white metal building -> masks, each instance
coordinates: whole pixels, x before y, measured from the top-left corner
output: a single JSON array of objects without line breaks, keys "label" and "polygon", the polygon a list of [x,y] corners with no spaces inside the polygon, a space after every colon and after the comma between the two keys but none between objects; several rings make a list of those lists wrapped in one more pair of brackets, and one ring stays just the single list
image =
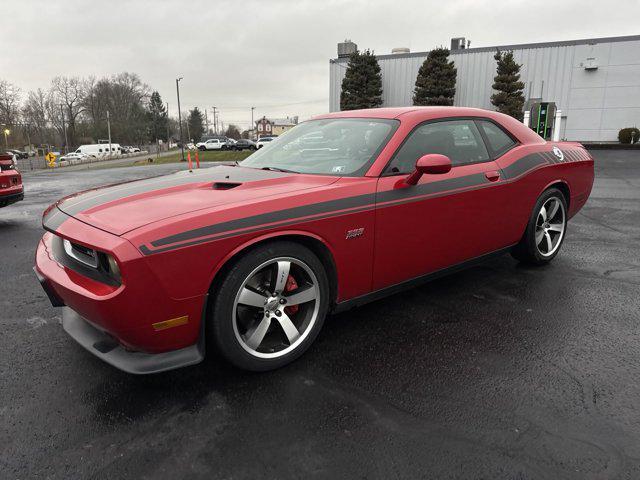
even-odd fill
[{"label": "white metal building", "polygon": [[[475,48],[467,48],[464,39],[452,39],[451,57],[457,69],[455,105],[493,109],[490,100],[496,63],[493,57],[497,49],[513,51],[515,60],[521,65],[521,79],[525,84],[525,99],[533,101],[554,102],[562,112],[561,139],[582,141],[616,141],[618,132],[623,127],[640,126],[640,35],[632,36]],[[382,72],[384,106],[410,106],[417,72],[429,52],[410,53],[407,49],[393,49],[395,53],[377,56]],[[349,42],[339,44],[339,58],[330,60],[330,111],[339,111],[341,84],[348,62],[347,53],[356,45]]]}]

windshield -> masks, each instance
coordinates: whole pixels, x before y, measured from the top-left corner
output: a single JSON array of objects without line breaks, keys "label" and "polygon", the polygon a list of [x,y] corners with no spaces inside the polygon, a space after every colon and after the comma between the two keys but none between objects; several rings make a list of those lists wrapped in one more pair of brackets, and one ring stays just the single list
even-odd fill
[{"label": "windshield", "polygon": [[265,146],[240,163],[241,166],[256,168],[270,168],[303,173],[341,175],[362,175],[392,135],[399,124],[397,120],[358,118],[330,118],[305,122],[298,125]]}]

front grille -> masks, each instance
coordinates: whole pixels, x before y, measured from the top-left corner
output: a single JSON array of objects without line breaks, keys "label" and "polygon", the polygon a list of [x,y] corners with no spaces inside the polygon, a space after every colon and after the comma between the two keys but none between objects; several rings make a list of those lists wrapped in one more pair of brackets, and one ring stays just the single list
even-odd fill
[{"label": "front grille", "polygon": [[63,240],[64,249],[68,256],[81,263],[88,266],[94,268],[98,268],[98,261],[97,252],[94,250],[79,244],[72,242],[68,240]]}]

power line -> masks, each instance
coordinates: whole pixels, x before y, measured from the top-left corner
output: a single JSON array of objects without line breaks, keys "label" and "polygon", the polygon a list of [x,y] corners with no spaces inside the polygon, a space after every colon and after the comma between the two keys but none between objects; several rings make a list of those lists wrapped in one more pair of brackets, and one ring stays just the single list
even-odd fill
[{"label": "power line", "polygon": [[[282,107],[300,105],[328,102],[327,97],[322,99],[279,104],[261,105],[253,105],[257,109],[265,109]],[[250,108],[249,106],[224,106],[215,106],[219,110],[246,110]],[[214,102],[198,102],[200,103],[187,104],[183,104],[184,106],[189,107],[195,107],[204,104]]]}]

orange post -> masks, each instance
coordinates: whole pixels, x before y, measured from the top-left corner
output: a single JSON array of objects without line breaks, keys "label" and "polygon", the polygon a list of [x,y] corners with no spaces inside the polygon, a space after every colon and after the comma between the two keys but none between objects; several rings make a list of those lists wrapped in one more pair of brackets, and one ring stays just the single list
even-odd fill
[{"label": "orange post", "polygon": [[200,166],[198,150],[195,151],[196,164],[196,168],[198,168],[199,170]]},{"label": "orange post", "polygon": [[192,171],[192,162],[191,158],[190,151],[189,151],[187,156],[188,160],[189,171]]}]

